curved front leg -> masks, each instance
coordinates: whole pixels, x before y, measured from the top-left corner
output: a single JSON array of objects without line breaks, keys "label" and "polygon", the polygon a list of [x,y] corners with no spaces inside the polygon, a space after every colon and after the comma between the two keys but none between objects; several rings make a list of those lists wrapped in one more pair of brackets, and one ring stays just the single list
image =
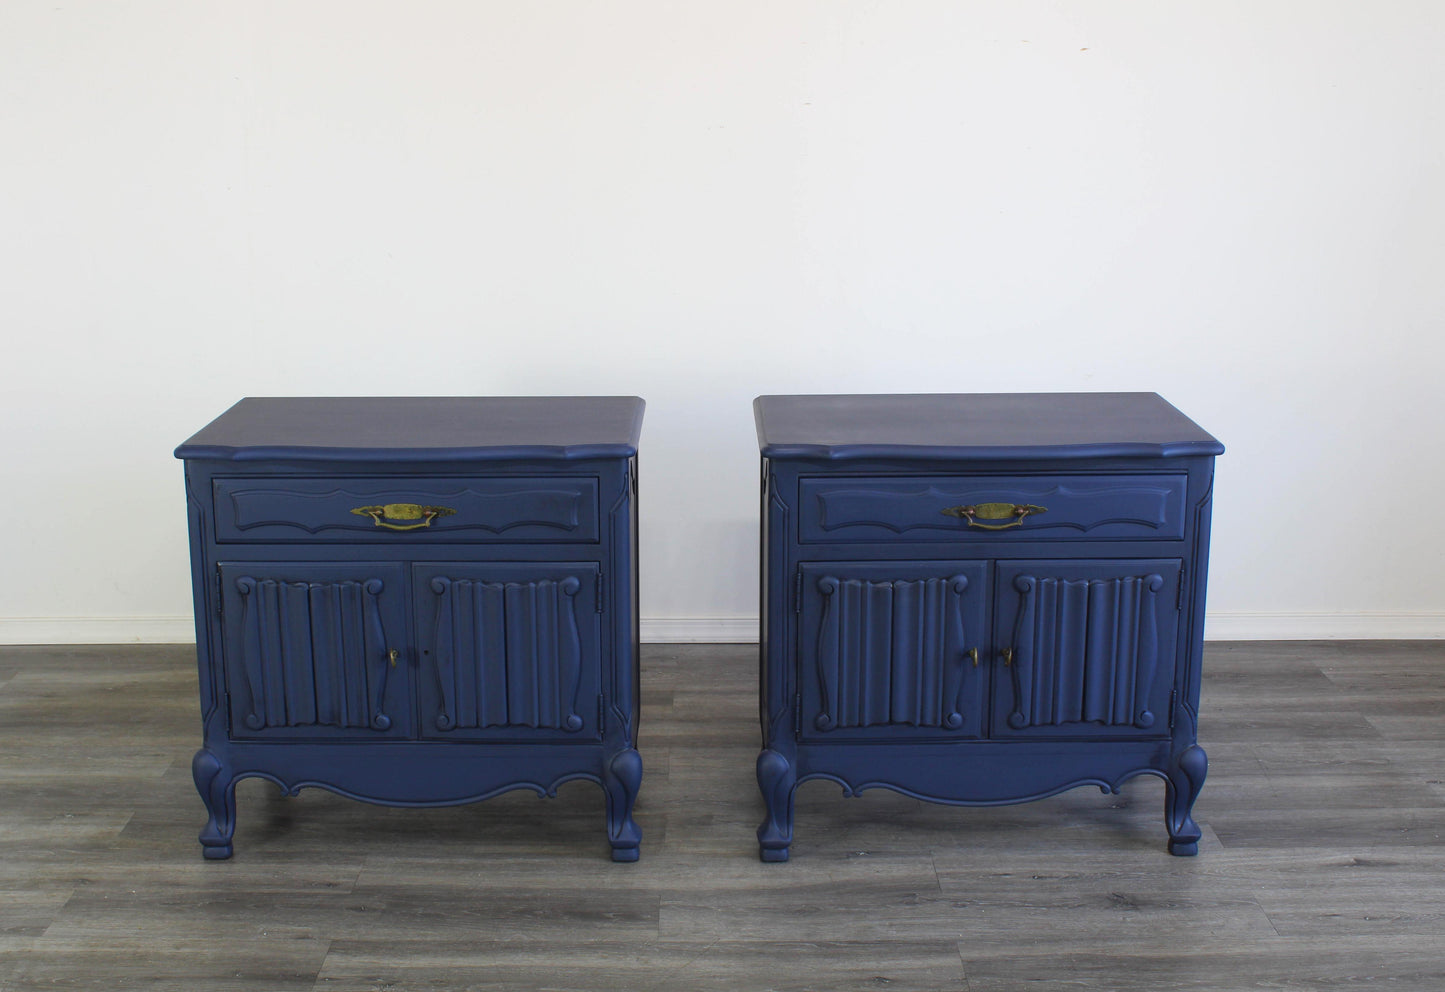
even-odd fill
[{"label": "curved front leg", "polygon": [[766,818],[757,830],[761,860],[768,862],[784,862],[789,858],[793,829],[796,774],[792,763],[778,751],[766,749],[761,752],[757,761],[757,778],[767,809]]},{"label": "curved front leg", "polygon": [[640,786],[643,768],[640,755],[635,749],[627,748],[616,753],[606,764],[604,779],[607,824],[612,853],[612,860],[620,862],[636,862],[639,858],[642,832],[633,818],[633,809]]},{"label": "curved front leg", "polygon": [[194,755],[192,766],[193,778],[198,792],[209,814],[209,819],[199,836],[205,859],[227,859],[233,855],[232,841],[235,829],[235,809],[234,782],[230,770],[214,752],[203,748]]},{"label": "curved front leg", "polygon": [[1178,856],[1192,856],[1197,854],[1201,831],[1192,818],[1192,807],[1204,783],[1207,772],[1207,755],[1199,745],[1192,745],[1177,757],[1166,780],[1166,825],[1170,834],[1169,853]]}]

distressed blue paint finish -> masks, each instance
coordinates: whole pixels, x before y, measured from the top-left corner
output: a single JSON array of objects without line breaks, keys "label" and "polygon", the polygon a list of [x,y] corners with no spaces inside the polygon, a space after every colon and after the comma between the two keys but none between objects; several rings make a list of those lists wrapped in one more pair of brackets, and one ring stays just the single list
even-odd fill
[{"label": "distressed blue paint finish", "polygon": [[[793,836],[793,802],[798,785],[813,778],[838,782],[849,796],[877,786],[942,804],[993,805],[1030,801],[1085,784],[1111,790],[1145,773],[1164,780],[1170,852],[1193,855],[1201,832],[1190,814],[1208,767],[1196,737],[1213,466],[1221,444],[1154,394],[764,396],[754,401],[762,463],[762,750],[756,771],[768,812],[757,834],[764,861],[787,861]],[[968,520],[957,509],[988,504],[1032,507],[1026,512]]]},{"label": "distressed blue paint finish", "polygon": [[[641,835],[632,813],[642,775],[637,736],[636,446],[644,404],[636,398],[245,399],[176,450],[186,468],[204,741],[192,764],[196,785],[210,817],[200,837],[206,858],[230,857],[236,823],[235,782],[244,777],[268,778],[288,793],[315,786],[369,802],[403,807],[475,802],[515,788],[550,795],[570,779],[592,780],[605,790],[607,839],[615,861],[637,860]],[[390,503],[446,506],[453,511],[412,530],[389,530],[353,508]]]}]

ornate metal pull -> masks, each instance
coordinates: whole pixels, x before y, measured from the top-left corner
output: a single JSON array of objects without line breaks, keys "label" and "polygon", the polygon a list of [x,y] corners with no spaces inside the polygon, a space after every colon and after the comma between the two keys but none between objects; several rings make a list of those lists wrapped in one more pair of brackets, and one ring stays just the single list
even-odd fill
[{"label": "ornate metal pull", "polygon": [[[443,506],[423,506],[412,503],[395,503],[385,505],[357,507],[349,511],[356,515],[370,516],[376,526],[397,531],[406,531],[429,527],[435,518],[456,514],[456,509]],[[391,521],[406,521],[404,524]]]},{"label": "ornate metal pull", "polygon": [[387,658],[392,668],[396,667],[399,654],[398,649],[390,649],[387,654]]},{"label": "ornate metal pull", "polygon": [[[944,508],[941,513],[965,520],[969,527],[996,531],[1020,526],[1027,516],[1048,512],[1045,507],[1029,504],[993,503],[976,504]],[[1006,520],[1006,523],[982,523],[991,520]]]},{"label": "ornate metal pull", "polygon": [[1000,653],[1003,663],[1006,667],[1012,665],[1014,656],[1014,652],[1012,648],[1004,648]]},{"label": "ornate metal pull", "polygon": [[979,663],[979,651],[976,646],[965,653],[965,656],[971,660],[973,667],[978,667]]}]

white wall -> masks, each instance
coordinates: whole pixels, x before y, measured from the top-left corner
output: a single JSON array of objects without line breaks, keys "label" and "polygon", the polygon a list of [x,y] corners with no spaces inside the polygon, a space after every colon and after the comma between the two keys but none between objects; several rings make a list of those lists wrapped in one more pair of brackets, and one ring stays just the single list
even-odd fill
[{"label": "white wall", "polygon": [[1444,491],[1445,143],[1445,6],[1435,1],[1241,0],[674,2],[45,2],[0,3],[0,469],[7,519],[0,531],[0,641],[183,639],[190,637],[182,475],[171,448],[243,394],[637,393],[650,402],[643,438],[643,610],[650,638],[751,637],[756,593],[756,453],[748,401],[758,392],[1158,390],[1228,444],[1217,482],[1210,636],[1445,636],[1445,519],[1433,499]]}]

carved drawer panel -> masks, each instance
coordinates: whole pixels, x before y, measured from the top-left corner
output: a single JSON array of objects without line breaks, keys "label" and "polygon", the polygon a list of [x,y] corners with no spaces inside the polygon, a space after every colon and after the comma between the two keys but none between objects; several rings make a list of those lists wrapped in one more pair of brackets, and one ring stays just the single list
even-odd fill
[{"label": "carved drawer panel", "polygon": [[1101,475],[877,477],[805,477],[800,480],[799,525],[802,543],[921,542],[967,539],[1002,541],[1038,539],[1180,539],[1184,534],[1187,476],[1170,474]]},{"label": "carved drawer panel", "polygon": [[598,480],[590,477],[522,478],[399,477],[395,478],[264,478],[252,477],[216,478],[214,492],[217,541],[224,543],[251,542],[462,542],[593,543],[599,539]]}]

